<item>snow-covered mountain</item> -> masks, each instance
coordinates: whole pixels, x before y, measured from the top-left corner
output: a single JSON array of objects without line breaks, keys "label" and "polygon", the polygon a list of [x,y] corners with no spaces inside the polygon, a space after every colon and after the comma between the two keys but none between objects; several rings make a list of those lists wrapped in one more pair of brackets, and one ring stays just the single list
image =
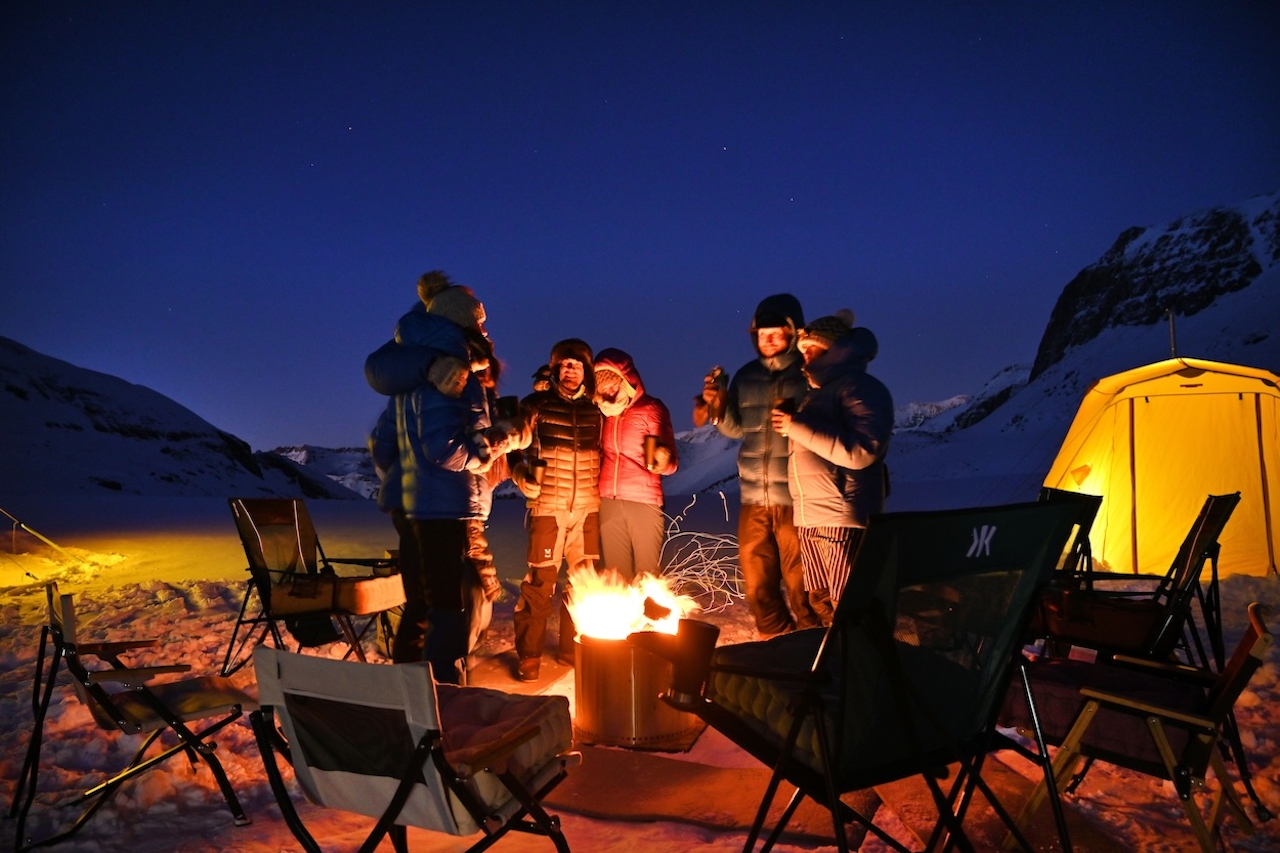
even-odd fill
[{"label": "snow-covered mountain", "polygon": [[[893,486],[888,509],[899,510],[1000,502],[1034,497],[1085,391],[1097,378],[1169,357],[1173,337],[1178,354],[1280,370],[1280,191],[1230,208],[1215,208],[1162,225],[1127,229],[1104,255],[1066,285],[1050,317],[1032,366],[1016,365],[1000,370],[981,390],[940,402],[904,405],[895,413],[898,426],[889,458]],[[302,445],[253,454],[246,443],[210,425],[180,405],[148,389],[44,356],[0,337],[0,415],[5,429],[0,453],[0,492],[118,491],[123,493],[186,495],[270,494],[341,497],[373,496],[379,486],[365,448],[331,449]],[[664,483],[668,494],[737,493],[735,442],[707,427],[677,434],[681,468]],[[508,483],[498,497],[518,497]],[[1172,336],[1166,310],[1174,317]]]},{"label": "snow-covered mountain", "polygon": [[360,496],[274,453],[253,453],[247,443],[220,430],[172,400],[152,390],[103,373],[88,370],[36,352],[12,340],[0,336],[0,436],[0,494],[47,494],[114,491],[124,494],[183,496],[276,495],[351,499]]},{"label": "snow-covered mountain", "polygon": [[[921,429],[896,434],[889,458],[894,488],[889,508],[896,510],[972,505],[1034,498],[1087,388],[1099,378],[1171,357],[1171,337],[1179,355],[1246,365],[1280,372],[1280,245],[1276,234],[1280,215],[1280,192],[1251,199],[1235,208],[1219,208],[1159,226],[1128,230],[1113,248],[1069,283],[1052,314],[1034,364],[1024,381],[994,381],[988,388],[1003,387],[996,395],[979,394],[969,406],[943,414],[955,424],[925,422]],[[1174,311],[1173,335],[1164,313],[1166,306]],[[1072,324],[1071,311],[1079,312],[1079,324]]]}]

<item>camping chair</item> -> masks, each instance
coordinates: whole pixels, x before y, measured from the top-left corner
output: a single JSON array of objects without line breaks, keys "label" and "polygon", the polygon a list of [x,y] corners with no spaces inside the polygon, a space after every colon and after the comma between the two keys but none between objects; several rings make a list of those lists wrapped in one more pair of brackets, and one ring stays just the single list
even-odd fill
[{"label": "camping chair", "polygon": [[[1097,759],[1171,782],[1204,853],[1214,851],[1212,832],[1217,832],[1224,805],[1236,818],[1244,833],[1253,830],[1227,773],[1218,745],[1235,701],[1264,660],[1272,642],[1256,601],[1248,607],[1249,626],[1228,664],[1217,674],[1205,669],[1138,658],[1117,657],[1115,666],[1046,657],[1032,667],[1031,675],[1046,739],[1061,746],[1053,762],[1055,778],[1065,780],[1080,759]],[[1218,781],[1207,824],[1193,793],[1206,787],[1206,773],[1211,767]],[[1014,726],[1025,723],[1025,708],[1018,693],[1010,691],[1001,718]],[[1043,782],[1034,790],[1018,821],[1021,826],[1031,819],[1043,800],[1045,786]]]},{"label": "camping chair", "polygon": [[396,853],[407,853],[406,825],[461,836],[484,832],[468,853],[484,850],[512,829],[549,837],[558,853],[570,853],[557,818],[545,812],[540,801],[567,776],[567,767],[581,758],[571,750],[572,726],[566,697],[550,695],[519,696],[494,690],[433,683],[429,663],[378,665],[298,655],[261,645],[253,651],[262,708],[250,715],[270,784],[287,824],[307,853],[321,852],[296,811],[274,755],[278,750],[290,761],[302,790],[309,801],[378,819],[359,851],[371,853],[389,833]]},{"label": "camping chair", "polygon": [[[860,822],[896,851],[907,848],[841,801],[840,794],[920,774],[928,784],[940,817],[930,844],[944,843],[944,833],[964,850],[974,849],[961,826],[970,793],[977,787],[1009,827],[1012,821],[981,776],[981,764],[994,736],[994,717],[1006,688],[1036,594],[1051,575],[1072,530],[1077,508],[1068,504],[1032,503],[974,509],[886,514],[874,517],[865,532],[830,629],[794,632],[767,641],[721,646],[712,656],[704,695],[669,695],[668,701],[697,715],[774,770],[743,851],[753,851],[782,780],[797,788],[762,849],[771,849],[805,796],[831,811],[837,850],[848,851],[845,822]],[[944,794],[936,776],[955,762],[961,766],[949,792]],[[677,663],[672,679],[686,677]],[[648,646],[644,635],[633,635],[633,641]]]},{"label": "camping chair", "polygon": [[[153,684],[155,676],[189,672],[190,665],[128,666],[119,656],[134,649],[158,647],[159,640],[89,643],[78,642],[72,595],[59,593],[56,582],[46,586],[50,621],[42,629],[33,692],[34,724],[27,754],[17,782],[9,817],[17,817],[15,851],[51,845],[72,837],[111,799],[123,783],[179,753],[186,753],[193,764],[197,757],[210,768],[237,825],[250,824],[216,755],[211,737],[257,704],[223,677],[198,677]],[[61,662],[66,667],[76,696],[88,709],[97,725],[104,731],[146,735],[127,767],[78,795],[78,802],[93,800],[68,829],[42,840],[25,839],[25,823],[37,791],[39,761],[47,713]],[[176,736],[177,744],[147,758],[148,751],[166,731]],[[210,719],[214,722],[196,731],[187,724]],[[108,666],[90,668],[86,658],[94,658]],[[122,690],[108,691],[108,685],[122,685]],[[92,777],[99,780],[106,772],[94,771]],[[50,641],[47,673],[44,664]]]},{"label": "camping chair", "polygon": [[1092,554],[1089,534],[1102,502],[1102,497],[1085,493],[1067,491],[1049,487],[1042,487],[1039,497],[1040,502],[1064,502],[1074,504],[1078,511],[1075,533],[1058,566],[1059,571],[1063,572],[1063,580],[1070,579],[1070,586],[1092,589]]},{"label": "camping chair", "polygon": [[[1100,589],[1056,590],[1047,595],[1042,608],[1047,653],[1076,646],[1094,649],[1103,660],[1116,654],[1163,661],[1179,650],[1190,665],[1221,671],[1224,664],[1217,563],[1220,550],[1219,538],[1241,497],[1239,492],[1226,495],[1209,495],[1165,576],[1155,578],[1127,574],[1091,573],[1095,581],[1145,582],[1150,589],[1133,592]],[[1255,790],[1233,712],[1229,708],[1224,740],[1233,755],[1246,789],[1263,821],[1272,816]],[[1193,599],[1198,601],[1213,657],[1207,655],[1190,607]],[[1206,563],[1210,566],[1210,581],[1206,586],[1199,583]],[[1088,770],[1087,760],[1074,781],[1073,788]]]},{"label": "camping chair", "polygon": [[[304,502],[300,499],[260,499],[232,498],[229,502],[248,561],[249,579],[221,670],[227,676],[249,662],[244,652],[256,634],[258,644],[270,636],[276,648],[286,648],[278,623],[282,619],[301,647],[321,645],[341,639],[349,646],[346,655],[365,661],[362,640],[377,620],[386,618],[386,611],[405,603],[403,584],[392,558],[326,558]],[[333,565],[357,565],[372,571],[358,576],[339,576]],[[332,629],[335,621],[341,634]]]},{"label": "camping chair", "polygon": [[[1192,599],[1198,600],[1217,668],[1224,664],[1217,565],[1220,535],[1241,497],[1239,492],[1227,495],[1209,495],[1166,574],[1159,577],[1090,572],[1091,584],[1086,588],[1060,591],[1045,600],[1045,632],[1056,643],[1090,648],[1102,655],[1121,654],[1160,659],[1180,650],[1191,665],[1209,666],[1209,660],[1191,611]],[[1105,590],[1098,585],[1105,581],[1124,581],[1127,585],[1146,584],[1148,588],[1135,591]],[[1199,581],[1207,562],[1211,568],[1211,579],[1206,589]]]}]

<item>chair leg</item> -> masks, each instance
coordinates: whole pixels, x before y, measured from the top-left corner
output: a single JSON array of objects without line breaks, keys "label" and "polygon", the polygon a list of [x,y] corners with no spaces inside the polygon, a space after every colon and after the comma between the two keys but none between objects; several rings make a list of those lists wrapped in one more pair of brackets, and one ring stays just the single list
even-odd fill
[{"label": "chair leg", "polygon": [[1212,835],[1206,823],[1194,796],[1194,783],[1184,787],[1179,780],[1185,779],[1185,775],[1180,773],[1172,747],[1158,717],[1147,717],[1148,726],[1157,749],[1160,754],[1170,779],[1174,781],[1177,795],[1203,853],[1215,853]]},{"label": "chair leg", "polygon": [[[14,850],[22,849],[25,823],[36,794],[40,754],[42,745],[43,726],[56,682],[56,676],[62,652],[58,649],[50,656],[48,678],[43,680],[44,662],[48,645],[49,630],[47,624],[42,629],[32,694],[33,722],[32,733],[24,763],[18,778],[8,815],[10,819],[16,818]],[[41,687],[42,679],[45,685],[42,692]]]},{"label": "chair leg", "polygon": [[367,628],[358,635],[355,631],[349,615],[343,614],[334,614],[339,625],[340,630],[349,647],[342,660],[347,660],[353,653],[360,662],[367,662],[362,646],[361,640]]},{"label": "chair leg", "polygon": [[268,707],[250,713],[250,720],[269,784],[286,824],[307,853],[323,853],[298,816],[290,795],[281,775],[275,752],[276,737],[274,733],[274,716]]}]

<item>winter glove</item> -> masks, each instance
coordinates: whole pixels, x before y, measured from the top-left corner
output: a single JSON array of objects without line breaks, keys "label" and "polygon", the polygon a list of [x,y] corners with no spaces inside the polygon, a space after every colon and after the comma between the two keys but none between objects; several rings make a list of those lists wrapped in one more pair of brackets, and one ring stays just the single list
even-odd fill
[{"label": "winter glove", "polygon": [[480,572],[480,580],[484,596],[487,601],[492,602],[496,601],[503,595],[503,589],[496,575],[496,570],[491,567]]},{"label": "winter glove", "polygon": [[427,381],[443,394],[455,399],[461,395],[466,384],[470,372],[468,363],[456,358],[448,356],[443,356],[433,361],[427,372]]}]

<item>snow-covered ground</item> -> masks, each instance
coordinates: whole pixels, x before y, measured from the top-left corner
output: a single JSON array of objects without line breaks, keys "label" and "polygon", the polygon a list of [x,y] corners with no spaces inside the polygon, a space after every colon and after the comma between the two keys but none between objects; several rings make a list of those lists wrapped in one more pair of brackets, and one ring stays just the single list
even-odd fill
[{"label": "snow-covered ground", "polygon": [[[0,547],[0,796],[7,809],[30,732],[31,680],[44,612],[43,581],[56,580],[76,597],[84,634],[96,639],[163,638],[159,652],[137,654],[137,662],[187,662],[200,674],[213,674],[219,665],[243,584],[243,556],[225,502],[214,498],[63,498],[0,497],[1,507],[62,547],[60,552],[19,530]],[[218,738],[221,760],[254,823],[235,828],[207,771],[192,772],[179,759],[128,785],[65,850],[142,852],[230,850],[269,853],[300,849],[281,820],[269,792],[248,725],[236,723]],[[1073,800],[1083,813],[1128,850],[1191,851],[1196,848],[1171,792],[1155,781],[1099,765]],[[70,810],[48,808],[75,790],[81,771],[122,764],[135,739],[103,735],[66,687],[56,690],[46,729],[39,795],[30,828],[38,833]],[[578,853],[742,849],[743,835],[680,824],[593,820],[559,809],[570,845]],[[1274,654],[1236,706],[1260,794],[1273,810],[1280,811],[1280,715],[1276,714],[1280,676]],[[395,545],[391,526],[369,501],[309,501],[320,534],[330,556],[377,553]],[[1239,638],[1246,602],[1257,599],[1280,605],[1280,579],[1232,577],[1222,584],[1229,644]],[[521,572],[524,541],[519,504],[499,502],[492,539],[509,586]],[[328,850],[354,850],[368,828],[367,819],[305,807],[303,815]],[[733,526],[724,506],[704,497],[681,525],[686,538],[703,529],[712,545]],[[709,730],[683,759],[721,766],[755,766],[752,760]],[[1262,825],[1247,839],[1229,818],[1225,832],[1229,849],[1259,852],[1280,849],[1280,819]],[[745,607],[739,602],[712,615],[729,643],[754,638]],[[427,853],[461,851],[475,841],[410,831],[410,848]],[[550,851],[547,840],[517,834],[500,841],[496,851]],[[493,649],[510,643],[509,600],[494,627]],[[3,821],[0,850],[12,849],[13,824]],[[549,687],[572,696],[572,677]],[[247,688],[253,685],[248,667],[234,677]],[[776,849],[788,853],[815,848],[783,844]],[[880,821],[895,827],[894,817],[881,809]],[[863,850],[885,849],[870,839]]]}]

